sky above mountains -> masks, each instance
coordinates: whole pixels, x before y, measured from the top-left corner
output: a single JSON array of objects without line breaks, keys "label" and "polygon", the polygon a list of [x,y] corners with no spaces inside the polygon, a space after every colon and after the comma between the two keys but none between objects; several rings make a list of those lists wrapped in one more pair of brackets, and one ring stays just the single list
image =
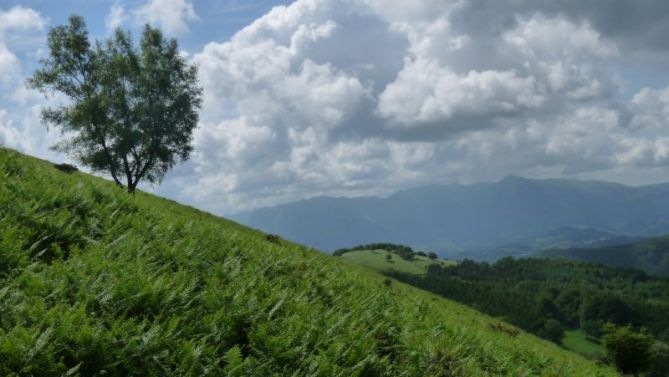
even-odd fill
[{"label": "sky above mountains", "polygon": [[161,186],[149,190],[215,212],[226,213],[318,195],[358,195],[383,194],[422,184],[496,180],[508,174],[539,177],[595,178],[635,184],[669,181],[669,2],[661,0],[612,0],[604,3],[596,0],[415,0],[189,1],[185,0],[105,1],[0,1],[0,143],[37,156],[59,161],[66,158],[47,149],[59,136],[39,123],[39,108],[46,103],[59,103],[60,98],[46,99],[23,86],[44,54],[47,29],[64,22],[72,12],[86,17],[93,39],[107,36],[116,26],[136,31],[146,22],[162,27],[167,34],[178,39],[184,55],[199,66],[205,101],[191,159],[168,174]]}]

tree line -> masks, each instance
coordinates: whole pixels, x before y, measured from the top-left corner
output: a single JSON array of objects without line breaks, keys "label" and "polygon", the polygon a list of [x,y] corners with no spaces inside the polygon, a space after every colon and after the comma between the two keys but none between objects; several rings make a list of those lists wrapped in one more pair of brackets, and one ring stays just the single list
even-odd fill
[{"label": "tree line", "polygon": [[412,248],[405,245],[389,243],[372,243],[368,244],[360,245],[349,248],[344,248],[334,251],[333,256],[341,256],[347,253],[355,251],[372,250],[384,250],[399,255],[402,259],[409,260],[414,260],[418,256],[427,257],[431,259],[437,259],[438,257],[436,253],[432,252],[416,251]]}]

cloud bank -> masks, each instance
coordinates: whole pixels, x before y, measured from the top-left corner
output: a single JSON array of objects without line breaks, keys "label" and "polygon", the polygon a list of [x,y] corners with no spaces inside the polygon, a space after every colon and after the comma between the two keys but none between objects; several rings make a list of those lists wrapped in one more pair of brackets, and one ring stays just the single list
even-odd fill
[{"label": "cloud bank", "polygon": [[[192,160],[169,174],[158,192],[221,214],[313,196],[383,194],[419,184],[495,180],[509,174],[543,177],[601,178],[629,183],[644,183],[669,180],[669,78],[649,72],[665,73],[669,66],[669,3],[658,0],[637,1],[611,0],[604,8],[599,1],[567,0],[546,1],[426,0],[298,0],[287,6],[277,6],[227,40],[210,42],[186,55],[199,66],[205,101]],[[0,9],[0,84],[15,102],[24,102],[23,112],[0,111],[0,141],[38,155],[53,137],[40,130],[36,116],[39,103],[22,85],[20,40],[36,33],[43,36],[47,20],[30,8]],[[189,24],[209,15],[197,13],[197,3],[186,0],[149,0],[131,9],[115,2],[105,20],[109,29],[129,21],[156,23],[172,36],[188,35]]]},{"label": "cloud bank", "polygon": [[[667,29],[668,13],[642,6],[628,17],[629,4],[621,0],[604,10],[596,2],[564,1],[553,3],[530,1],[503,2],[473,1],[297,0],[288,7],[278,7],[237,33],[230,41],[208,43],[196,57],[205,91],[205,105],[188,184],[177,188],[194,202],[212,203],[217,211],[232,211],[315,195],[381,194],[422,183],[496,179],[509,173],[533,175],[603,175],[625,181],[624,172],[658,168],[667,178],[667,119],[669,92],[668,88],[643,88],[629,95],[621,64],[664,64],[667,59],[658,29]],[[610,12],[629,19],[629,25],[613,26]],[[641,31],[633,23],[641,19],[650,24]]]}]

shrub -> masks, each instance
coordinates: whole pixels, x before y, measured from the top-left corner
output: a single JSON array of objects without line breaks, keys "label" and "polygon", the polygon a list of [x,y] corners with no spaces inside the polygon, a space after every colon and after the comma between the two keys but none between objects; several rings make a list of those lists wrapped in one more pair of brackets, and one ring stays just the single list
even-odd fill
[{"label": "shrub", "polygon": [[53,166],[58,170],[65,173],[72,173],[78,171],[78,168],[75,166],[70,164],[64,163],[60,163],[62,164],[54,164]]},{"label": "shrub", "polygon": [[278,235],[273,234],[269,234],[265,236],[265,239],[269,242],[279,244],[281,239]]},{"label": "shrub", "polygon": [[655,342],[650,348],[650,364],[648,370],[648,377],[664,377],[669,376],[669,345],[661,342]]},{"label": "shrub", "polygon": [[650,349],[654,342],[653,338],[644,331],[636,331],[629,325],[618,327],[608,323],[604,328],[604,343],[608,357],[612,360],[618,370],[625,374],[637,374],[648,367],[651,356]]},{"label": "shrub", "polygon": [[541,335],[545,338],[554,342],[559,343],[564,336],[564,329],[561,323],[556,320],[551,318],[546,321],[542,330],[543,330]]}]

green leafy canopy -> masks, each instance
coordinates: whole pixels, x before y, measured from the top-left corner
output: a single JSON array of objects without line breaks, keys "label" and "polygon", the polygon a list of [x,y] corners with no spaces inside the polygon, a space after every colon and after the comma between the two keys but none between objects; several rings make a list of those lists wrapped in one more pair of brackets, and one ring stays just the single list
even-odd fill
[{"label": "green leafy canopy", "polygon": [[67,153],[96,172],[109,173],[119,187],[124,179],[128,192],[133,192],[140,180],[144,179],[152,183],[159,182],[167,171],[180,161],[186,160],[192,150],[192,134],[197,124],[202,91],[197,82],[197,68],[189,65],[179,53],[177,40],[165,38],[160,30],[147,25],[143,29],[139,45],[135,46],[130,33],[119,29],[108,39],[91,44],[84,20],[78,16],[71,16],[68,24],[54,27],[48,34],[49,57],[41,61],[42,66],[29,81],[30,86],[46,94],[59,93],[68,98],[70,103],[43,109],[42,118],[46,124],[58,127],[66,137],[52,148]]}]

